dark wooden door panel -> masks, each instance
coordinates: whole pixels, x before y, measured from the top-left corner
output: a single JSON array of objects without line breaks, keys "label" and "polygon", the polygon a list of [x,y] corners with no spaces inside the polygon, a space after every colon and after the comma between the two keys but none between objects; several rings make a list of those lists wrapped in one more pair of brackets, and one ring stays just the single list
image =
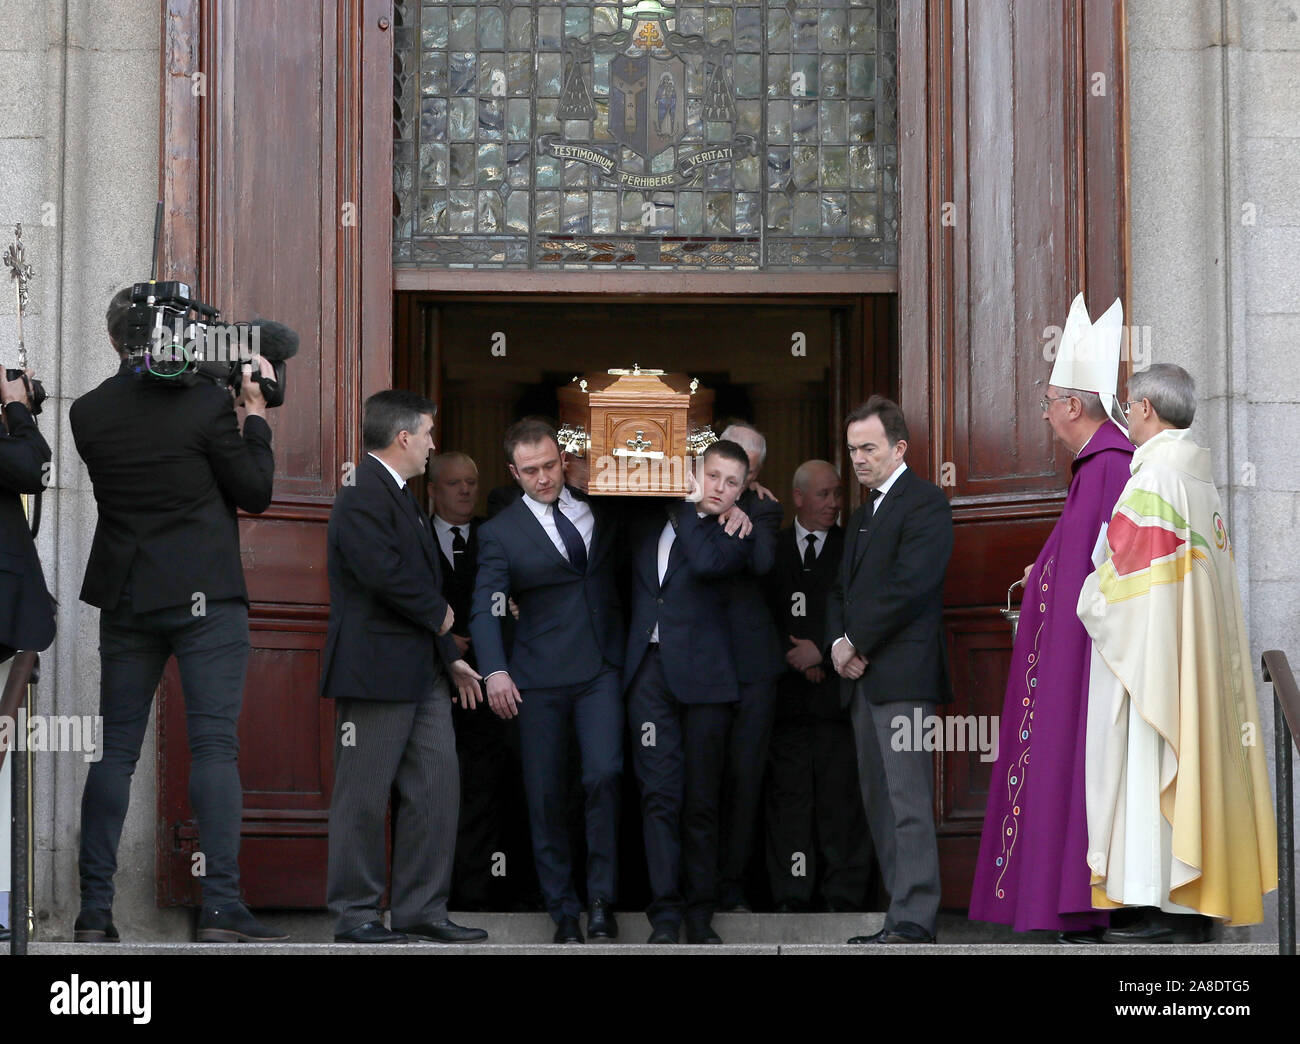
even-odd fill
[{"label": "dark wooden door panel", "polygon": [[[945,590],[957,713],[1000,714],[1011,633],[998,615],[1008,586],[1036,556],[1060,509],[1069,478],[1070,455],[1054,443],[1036,405],[1050,376],[1049,327],[1062,325],[1072,296],[1082,290],[1094,315],[1127,290],[1127,211],[1124,131],[1123,0],[899,0],[901,234],[900,281],[900,387],[913,438],[908,462],[946,487],[952,499],[957,538]],[[950,752],[937,759],[937,804],[945,906],[967,903],[987,789],[987,764]]]},{"label": "dark wooden door panel", "polygon": [[936,790],[939,835],[942,855],[942,893],[945,906],[966,906],[969,898],[998,735],[1003,696],[1010,662],[1012,639],[1010,626],[996,609],[953,610],[946,615],[946,626],[957,700],[944,710],[947,716],[970,724],[952,733],[956,749],[945,749],[939,760],[939,784]]},{"label": "dark wooden door panel", "polygon": [[[928,49],[922,55],[912,40],[899,66],[926,66],[928,150],[922,151],[920,135],[904,134],[904,255],[902,355],[904,406],[927,415],[931,464],[950,463],[955,504],[1015,503],[1058,494],[1068,482],[1070,456],[1055,445],[1036,405],[1050,374],[1049,329],[1062,324],[1073,294],[1083,290],[1095,315],[1125,290],[1124,225],[1126,218],[1122,145],[1123,83],[1119,45],[1105,50],[1100,40],[1118,41],[1123,9],[1119,3],[1042,2],[984,3],[973,0],[940,0],[927,6]],[[1098,76],[1104,77],[1105,94],[1092,94]]]},{"label": "dark wooden door panel", "polygon": [[[325,541],[330,507],[349,463],[359,456],[360,407],[365,394],[391,383],[391,48],[387,0],[345,0],[316,4],[238,0],[165,0],[161,124],[174,139],[164,143],[162,179],[169,217],[162,271],[191,281],[228,318],[270,317],[292,326],[302,338],[299,353],[289,364],[286,405],[270,414],[276,458],[275,499],[263,516],[240,518],[241,555],[250,596],[251,654],[240,725],[244,805],[241,874],[245,895],[252,906],[322,906],[324,899],[328,808],[332,779],[333,706],[318,699],[320,655],[328,613]],[[159,694],[159,901],[191,904],[199,897],[189,861],[197,840],[187,794],[188,763],[182,701],[173,664]]]},{"label": "dark wooden door panel", "polygon": [[[317,696],[320,654],[324,640],[325,623],[254,619],[250,627],[252,645],[239,727],[240,767],[244,806],[240,862],[243,890],[256,905],[313,906],[323,903],[324,846],[332,782],[332,717]],[[159,692],[158,743],[159,771],[169,773],[163,783],[159,807],[159,900],[163,905],[198,904],[200,886],[193,857],[199,850],[197,825],[186,794],[189,763],[184,704],[175,660],[168,664]],[[293,878],[281,880],[275,867],[289,857],[275,851],[281,840],[308,858],[321,857],[321,863],[301,864]],[[304,888],[295,901],[292,888]],[[262,892],[260,882],[268,883],[271,890]]]},{"label": "dark wooden door panel", "polygon": [[[945,604],[947,608],[970,607],[1003,608],[1008,587],[1022,576],[1024,567],[1033,562],[1054,525],[1059,501],[1045,505],[1044,512],[1052,513],[1047,517],[964,518],[955,528],[954,549],[945,581]],[[1018,603],[1022,589],[1018,588],[1012,593],[1013,605]]]},{"label": "dark wooden door panel", "polygon": [[298,518],[269,518],[262,516],[243,520],[241,524],[241,554],[251,600],[256,603],[276,603],[306,607],[322,607],[327,605],[329,597],[326,569],[326,543],[328,511],[321,509],[313,516]]},{"label": "dark wooden door panel", "polygon": [[288,630],[292,623],[257,619],[252,629],[253,648],[248,675],[257,679],[257,687],[246,696],[240,723],[241,776],[247,817],[256,818],[255,809],[274,821],[277,812],[305,809],[318,814],[328,810],[332,784],[332,705],[322,705],[317,693],[326,622],[296,625],[310,629]]}]

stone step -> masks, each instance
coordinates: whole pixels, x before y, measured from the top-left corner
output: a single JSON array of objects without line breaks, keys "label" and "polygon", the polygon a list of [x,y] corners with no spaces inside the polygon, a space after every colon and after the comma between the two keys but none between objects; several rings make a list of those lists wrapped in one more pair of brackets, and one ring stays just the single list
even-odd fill
[{"label": "stone step", "polygon": [[1039,956],[1098,956],[1141,955],[1145,956],[1210,955],[1276,955],[1276,946],[1262,943],[1149,946],[1059,946],[1051,943],[1033,944],[943,943],[925,945],[851,946],[841,943],[749,943],[729,942],[719,945],[645,946],[638,939],[625,942],[560,946],[547,943],[444,945],[431,944],[362,946],[330,943],[234,944],[159,943],[80,944],[61,942],[36,942],[28,947],[31,954],[92,956],[173,955],[298,955],[377,954],[396,956],[483,954],[514,955],[630,955],[661,954],[838,955],[849,954],[1005,956],[1024,953]]},{"label": "stone step", "polygon": [[[940,914],[937,945],[870,947],[846,946],[849,937],[872,934],[883,926],[883,913],[816,913],[812,914],[722,913],[715,916],[712,923],[725,945],[656,947],[655,951],[776,954],[809,954],[854,952],[944,954],[1086,953],[1091,954],[1276,954],[1276,943],[1224,940],[1209,944],[1181,946],[1060,946],[1049,933],[1015,933],[1006,927],[971,921],[959,913]],[[483,928],[490,934],[487,943],[459,945],[360,946],[334,943],[332,919],[325,912],[261,912],[266,922],[291,934],[291,942],[275,944],[199,944],[188,941],[144,941],[129,938],[118,944],[78,944],[65,940],[39,939],[28,945],[31,953],[68,954],[298,953],[303,954],[356,953],[424,954],[435,953],[645,953],[650,924],[642,911],[619,912],[620,939],[569,947],[551,943],[555,923],[544,913],[451,913],[455,923]]]}]

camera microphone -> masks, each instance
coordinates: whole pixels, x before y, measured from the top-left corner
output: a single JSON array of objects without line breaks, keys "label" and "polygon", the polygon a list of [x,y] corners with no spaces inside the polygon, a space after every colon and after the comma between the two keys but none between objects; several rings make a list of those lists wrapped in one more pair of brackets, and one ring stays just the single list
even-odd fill
[{"label": "camera microphone", "polygon": [[258,319],[236,324],[236,328],[245,326],[258,331],[257,337],[259,353],[273,363],[285,361],[294,357],[298,353],[300,342],[299,336],[295,331],[283,324],[272,320]]},{"label": "camera microphone", "polygon": [[[236,328],[248,328],[250,342],[257,345],[257,353],[271,363],[274,373],[269,377],[262,377],[254,367],[253,378],[259,384],[268,407],[278,407],[283,403],[285,393],[286,361],[296,355],[300,342],[298,334],[286,325],[275,321],[258,319],[236,324]],[[243,329],[239,340],[243,341]]]}]

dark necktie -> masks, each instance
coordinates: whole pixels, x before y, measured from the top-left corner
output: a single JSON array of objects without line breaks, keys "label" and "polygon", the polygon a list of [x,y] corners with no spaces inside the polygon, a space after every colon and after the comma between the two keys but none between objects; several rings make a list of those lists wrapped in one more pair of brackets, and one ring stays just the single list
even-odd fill
[{"label": "dark necktie", "polygon": [[569,561],[579,572],[585,573],[587,566],[587,551],[582,538],[575,526],[563,513],[558,498],[553,504],[553,518],[558,532],[565,547]]},{"label": "dark necktie", "polygon": [[452,557],[453,571],[459,575],[463,570],[463,565],[466,561],[465,554],[467,546],[466,542],[459,526],[450,527],[453,536],[452,545]]},{"label": "dark necktie", "polygon": [[816,548],[816,535],[810,532],[806,537],[806,546],[803,558],[803,566],[805,570],[810,570],[814,568],[817,559]]},{"label": "dark necktie", "polygon": [[873,524],[875,513],[875,506],[882,493],[877,489],[871,489],[867,491],[866,509],[866,513],[863,526],[861,527],[860,532],[865,533],[870,529]]}]

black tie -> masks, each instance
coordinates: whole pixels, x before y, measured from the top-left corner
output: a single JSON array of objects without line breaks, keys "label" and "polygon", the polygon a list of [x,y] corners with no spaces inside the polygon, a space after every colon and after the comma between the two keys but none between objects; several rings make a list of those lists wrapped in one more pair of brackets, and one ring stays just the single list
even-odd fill
[{"label": "black tie", "polygon": [[464,556],[467,546],[466,542],[459,526],[451,526],[451,531],[453,535],[452,548],[452,555],[453,571],[458,574],[462,572],[463,565],[466,561]]},{"label": "black tie", "polygon": [[870,529],[873,523],[875,515],[875,505],[882,493],[877,489],[869,489],[867,492],[867,499],[866,504],[867,512],[864,520],[864,524],[860,531],[864,533]]},{"label": "black tie", "polygon": [[575,526],[563,513],[558,498],[553,505],[553,518],[567,553],[569,561],[579,572],[585,573],[587,566],[587,551],[581,536]]},{"label": "black tie", "polygon": [[803,566],[805,570],[810,570],[814,568],[817,559],[816,548],[816,535],[810,532],[806,537],[806,547],[803,558]]}]

